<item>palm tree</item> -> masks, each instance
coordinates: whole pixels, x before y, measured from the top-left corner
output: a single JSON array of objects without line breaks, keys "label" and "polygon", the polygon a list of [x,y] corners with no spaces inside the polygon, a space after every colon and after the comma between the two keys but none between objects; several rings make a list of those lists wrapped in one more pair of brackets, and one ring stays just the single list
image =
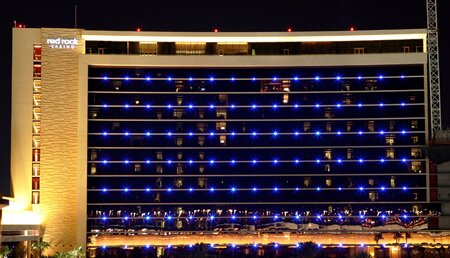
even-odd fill
[{"label": "palm tree", "polygon": [[300,253],[300,257],[307,258],[316,258],[320,251],[317,244],[311,241],[309,241],[304,243],[303,243],[300,248],[299,255]]},{"label": "palm tree", "polygon": [[359,252],[352,258],[373,258],[371,254],[367,252]]},{"label": "palm tree", "polygon": [[394,233],[393,234],[393,238],[395,239],[397,244],[399,243],[399,241],[403,236],[400,232],[396,232]]},{"label": "palm tree", "polygon": [[405,235],[405,239],[407,244],[408,243],[408,239],[412,238],[412,234],[410,232],[406,232]]},{"label": "palm tree", "polygon": [[39,257],[42,257],[42,253],[51,246],[50,245],[48,242],[44,241],[42,237],[36,242],[33,242],[32,245],[32,250],[37,250],[39,253]]},{"label": "palm tree", "polygon": [[377,245],[379,242],[379,240],[384,239],[382,233],[376,233],[374,236],[374,240],[376,243]]},{"label": "palm tree", "polygon": [[6,258],[12,253],[12,249],[8,246],[2,246],[0,249],[0,257],[2,258]]},{"label": "palm tree", "polygon": [[75,247],[74,250],[73,250],[69,252],[72,256],[73,257],[78,258],[83,257],[87,254],[83,251],[83,247],[81,246],[77,246],[79,247]]}]

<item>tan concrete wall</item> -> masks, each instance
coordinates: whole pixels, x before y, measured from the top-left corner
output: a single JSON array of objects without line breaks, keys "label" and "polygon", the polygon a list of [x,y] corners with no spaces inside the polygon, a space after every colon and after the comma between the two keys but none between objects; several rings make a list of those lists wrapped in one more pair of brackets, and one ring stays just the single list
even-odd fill
[{"label": "tan concrete wall", "polygon": [[12,196],[14,200],[10,208],[16,210],[31,210],[31,204],[32,152],[32,127],[33,87],[33,43],[40,43],[40,29],[20,29],[16,28],[12,30],[13,38],[12,61],[12,78],[11,143],[11,170]]},{"label": "tan concrete wall", "polygon": [[[78,195],[80,191],[86,191],[86,187],[81,186],[80,175],[86,176],[85,171],[78,171],[78,156],[79,152],[78,139],[78,56],[83,53],[84,45],[81,39],[81,30],[71,29],[49,29],[43,28],[41,33],[42,49],[42,79],[41,130],[41,213],[43,218],[44,240],[51,243],[52,247],[49,253],[65,251],[72,249],[76,246],[85,244],[85,239],[80,239],[78,231],[82,230],[85,235],[85,226],[79,224],[79,209],[86,209],[78,205],[84,201],[79,199]],[[48,38],[61,38],[65,39],[78,38],[80,43],[72,49],[51,48],[47,43]]]}]

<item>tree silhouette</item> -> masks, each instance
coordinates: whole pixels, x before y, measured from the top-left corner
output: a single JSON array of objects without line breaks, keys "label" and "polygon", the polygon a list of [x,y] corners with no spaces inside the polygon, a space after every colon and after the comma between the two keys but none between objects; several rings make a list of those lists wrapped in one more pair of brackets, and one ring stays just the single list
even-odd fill
[{"label": "tree silhouette", "polygon": [[374,240],[376,243],[377,245],[379,242],[379,240],[384,239],[382,233],[376,233],[374,236]]},{"label": "tree silhouette", "polygon": [[371,254],[367,252],[360,252],[356,253],[353,257],[354,258],[373,258]]},{"label": "tree silhouette", "polygon": [[398,245],[399,241],[403,236],[400,232],[395,232],[394,234],[393,232],[393,237]]},{"label": "tree silhouette", "polygon": [[307,258],[313,258],[317,257],[320,251],[317,244],[311,241],[309,241],[302,244],[301,245],[299,252],[300,257]]}]

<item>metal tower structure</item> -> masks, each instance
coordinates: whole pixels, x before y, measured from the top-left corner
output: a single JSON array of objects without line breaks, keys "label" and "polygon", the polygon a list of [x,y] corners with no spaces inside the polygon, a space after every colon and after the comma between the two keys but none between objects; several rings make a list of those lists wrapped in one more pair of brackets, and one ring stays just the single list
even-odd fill
[{"label": "metal tower structure", "polygon": [[440,85],[439,53],[438,42],[438,28],[437,5],[437,0],[426,0],[427,8],[427,41],[428,63],[429,80],[430,90],[431,116],[431,123],[432,135],[434,136],[435,132],[442,130],[441,115]]}]

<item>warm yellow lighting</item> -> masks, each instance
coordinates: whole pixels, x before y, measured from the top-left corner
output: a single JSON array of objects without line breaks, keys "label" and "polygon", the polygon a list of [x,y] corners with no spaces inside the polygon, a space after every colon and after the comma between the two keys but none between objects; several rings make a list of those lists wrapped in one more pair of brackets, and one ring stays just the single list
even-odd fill
[{"label": "warm yellow lighting", "polygon": [[138,33],[134,32],[102,31],[84,31],[82,38],[88,41],[104,41],[141,42],[145,41],[156,42],[215,42],[235,44],[240,44],[248,42],[331,42],[354,41],[402,40],[419,39],[426,39],[426,30],[417,30],[388,30],[356,31],[308,32],[254,32],[250,33],[246,32],[225,32],[221,33],[199,32],[142,32]]}]

